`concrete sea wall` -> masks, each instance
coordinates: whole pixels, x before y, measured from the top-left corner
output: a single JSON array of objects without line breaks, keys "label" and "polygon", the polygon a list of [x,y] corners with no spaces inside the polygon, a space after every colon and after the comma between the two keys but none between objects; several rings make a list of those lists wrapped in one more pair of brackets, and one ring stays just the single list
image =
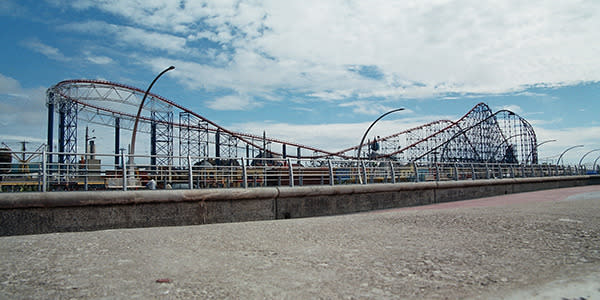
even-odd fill
[{"label": "concrete sea wall", "polygon": [[241,189],[162,190],[72,192],[26,193],[0,193],[0,236],[15,235],[143,227],[191,225],[320,216],[420,205],[548,189],[600,184],[600,175],[582,176],[455,181],[388,184],[288,187],[276,187]]}]

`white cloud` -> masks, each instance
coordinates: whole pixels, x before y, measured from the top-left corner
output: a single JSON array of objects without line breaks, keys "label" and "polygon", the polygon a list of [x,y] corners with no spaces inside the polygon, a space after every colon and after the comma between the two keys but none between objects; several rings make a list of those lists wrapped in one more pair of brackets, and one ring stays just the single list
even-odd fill
[{"label": "white cloud", "polygon": [[18,81],[10,77],[0,74],[0,141],[8,142],[11,141],[29,141],[36,142],[41,140],[46,135],[45,127],[46,118],[40,118],[40,112],[46,112],[45,101],[45,88],[41,87],[37,88],[23,88]]},{"label": "white cloud", "polygon": [[108,35],[112,37],[119,43],[135,47],[139,51],[147,50],[146,48],[163,50],[172,53],[186,51],[185,47],[186,39],[175,35],[150,31],[134,27],[111,24],[100,21],[87,21],[89,22],[67,24],[60,27],[65,30],[101,35]]},{"label": "white cloud", "polygon": [[518,105],[513,104],[509,105],[506,105],[494,108],[494,111],[505,110],[511,111],[518,115],[521,115],[522,117],[523,112],[522,108]]},{"label": "white cloud", "polygon": [[[557,140],[554,142],[549,142],[540,146],[539,153],[539,157],[542,162],[548,161],[552,162],[556,162],[560,154],[570,147],[577,145],[584,145],[584,147],[572,149],[567,152],[561,160],[564,164],[576,165],[585,153],[591,150],[600,148],[600,142],[597,142],[598,132],[600,132],[600,127],[578,127],[559,129],[547,129],[539,126],[535,127],[538,143],[550,140]],[[589,163],[588,159],[592,160],[600,154],[599,152],[594,155],[590,154],[584,162]]]},{"label": "white cloud", "polygon": [[99,64],[101,65],[113,63],[113,59],[109,57],[105,56],[102,56],[94,55],[90,52],[89,51],[85,51],[84,54],[85,55],[87,60],[95,64]]},{"label": "white cloud", "polygon": [[69,59],[63,55],[61,51],[57,48],[47,45],[38,40],[39,39],[29,39],[22,42],[21,44],[27,48],[38,53],[42,54],[51,59],[61,61],[68,61]]},{"label": "white cloud", "polygon": [[247,109],[263,106],[259,103],[254,101],[248,96],[235,95],[227,95],[208,102],[207,105],[210,108],[217,110],[236,110],[238,111],[249,110]]},{"label": "white cloud", "polygon": [[[327,100],[341,100],[351,97],[362,99],[377,97],[385,98],[442,96],[448,93],[477,93],[489,94],[521,91],[528,86],[560,86],[600,80],[599,40],[597,30],[600,26],[600,1],[527,1],[509,0],[498,3],[469,0],[451,1],[321,1],[317,0],[299,1],[110,1],[85,1],[70,5],[82,9],[96,8],[127,19],[129,25],[99,24],[120,42],[130,45],[138,45],[167,51],[170,57],[148,58],[149,54],[141,55],[140,60],[170,60],[178,62],[179,79],[191,88],[230,89],[253,96],[268,94],[277,89],[285,89]],[[195,51],[211,53],[209,57],[218,58],[218,66],[184,55]],[[204,39],[217,43],[218,47],[208,49],[194,49],[189,43]],[[374,79],[355,71],[367,67],[378,72]],[[187,70],[180,67],[187,64]]]},{"label": "white cloud", "polygon": [[10,77],[5,76],[1,74],[0,75],[0,94],[12,94],[16,92],[20,92],[21,88],[20,83],[16,80]]},{"label": "white cloud", "polygon": [[353,101],[351,102],[345,102],[339,105],[342,107],[353,107],[353,113],[371,115],[381,115],[381,114],[394,109],[394,108],[377,103],[373,101]]}]

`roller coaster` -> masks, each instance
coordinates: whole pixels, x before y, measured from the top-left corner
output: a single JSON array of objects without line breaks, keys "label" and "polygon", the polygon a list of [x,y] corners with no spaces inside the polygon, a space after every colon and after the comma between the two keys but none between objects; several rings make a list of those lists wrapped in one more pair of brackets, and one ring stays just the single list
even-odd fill
[{"label": "roller coaster", "polygon": [[[237,157],[255,158],[292,157],[300,159],[333,159],[344,160],[357,159],[357,153],[362,153],[360,159],[385,160],[425,163],[459,162],[464,163],[515,163],[527,165],[538,163],[536,135],[531,125],[523,118],[508,110],[493,111],[484,103],[478,104],[457,121],[441,120],[368,141],[359,152],[359,145],[335,152],[270,137],[232,131],[172,101],[150,92],[140,115],[138,132],[148,134],[152,160],[150,165],[161,166],[171,166],[175,164],[175,157],[193,157],[199,160],[203,157],[217,157],[220,164]],[[47,90],[48,124],[47,149],[54,149],[54,115],[58,114],[58,150],[60,163],[77,163],[78,127],[81,122],[114,128],[114,153],[118,155],[122,146],[120,140],[122,130],[132,130],[137,111],[145,92],[140,89],[122,84],[106,81],[81,79],[61,81]],[[296,153],[291,155],[295,147]]]},{"label": "roller coaster", "polygon": [[[330,151],[266,136],[232,131],[164,97],[122,84],[96,80],[65,80],[47,89],[48,122],[47,143],[41,152],[14,151],[8,147],[0,149],[0,191],[112,190],[141,189],[154,182],[158,188],[205,188],[351,184],[413,182],[433,180],[470,180],[481,179],[576,175],[583,171],[576,168],[538,163],[536,135],[531,125],[523,118],[508,110],[493,111],[484,103],[479,103],[456,121],[440,120],[409,129],[399,129],[397,133],[388,136],[374,138],[364,144],[337,151]],[[114,152],[96,153],[86,130],[90,124],[102,126],[114,132]],[[121,131],[132,132],[137,119],[137,131],[142,136],[136,141],[150,147],[150,155],[130,154],[120,139],[131,135]],[[11,158],[18,158],[20,162],[27,157],[35,157],[41,160],[27,163],[27,168],[15,167]],[[83,128],[85,124],[85,151],[78,151],[78,134]],[[58,146],[54,147],[55,124],[58,128]],[[145,97],[139,119],[136,113]]]}]

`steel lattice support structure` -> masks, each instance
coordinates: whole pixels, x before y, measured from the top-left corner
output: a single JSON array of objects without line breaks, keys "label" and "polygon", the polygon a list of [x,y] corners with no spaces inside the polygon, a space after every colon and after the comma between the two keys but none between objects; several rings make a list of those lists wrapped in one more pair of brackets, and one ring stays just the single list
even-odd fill
[{"label": "steel lattice support structure", "polygon": [[[59,123],[58,122],[59,130],[58,151],[62,153],[59,156],[58,161],[61,165],[61,170],[75,166],[77,161],[77,157],[71,153],[77,153],[77,137],[78,105],[76,102],[68,101],[62,98],[57,98],[54,94],[50,93],[47,103],[50,108],[51,105],[53,110],[58,105]],[[53,124],[49,124],[49,126],[53,126]]]},{"label": "steel lattice support structure", "polygon": [[151,166],[169,166],[173,165],[173,145],[174,141],[173,124],[173,112],[163,112],[151,111],[151,144],[150,142],[152,159],[151,160]]},{"label": "steel lattice support structure", "polygon": [[[153,93],[148,93],[149,100],[144,105],[138,129],[139,133],[150,135],[149,147],[156,147],[157,164],[173,164],[173,159],[168,157],[173,155],[174,136],[179,138],[180,154],[194,154],[187,145],[193,143],[183,139],[190,136],[191,132],[200,132],[199,140],[207,145],[197,152],[208,156],[211,143],[215,145],[215,155],[224,158],[237,156],[241,152],[259,153],[264,150],[274,156],[282,155],[269,150],[272,144],[285,144],[313,151],[318,157],[334,156],[333,153],[312,147],[268,138],[255,135],[230,131],[203,117],[198,114]],[[115,127],[117,123],[119,130],[131,130],[135,119],[135,111],[144,95],[144,91],[134,87],[111,82],[95,80],[65,80],[48,89],[48,95],[72,103],[78,107],[78,118],[83,122]],[[178,123],[173,120],[173,113],[186,114],[190,117],[181,117]],[[186,118],[195,120],[189,123]],[[264,149],[265,145],[269,145],[269,149]]]},{"label": "steel lattice support structure", "polygon": [[[419,144],[424,143],[431,145],[431,149],[415,157],[414,160],[423,160],[431,162],[430,154],[436,154],[439,162],[515,163],[525,163],[529,154],[536,151],[536,136],[532,127],[526,120],[507,110],[503,110],[493,113],[486,104],[479,104],[473,110],[458,121],[440,132],[444,134],[453,133],[441,142],[430,138],[423,139]],[[533,163],[537,163],[537,153],[534,153]]]},{"label": "steel lattice support structure", "polygon": [[235,135],[227,134],[221,134],[220,140],[221,142],[221,146],[225,146],[221,148],[221,156],[229,158],[238,157],[239,139],[234,136]]},{"label": "steel lattice support structure", "polygon": [[[536,135],[531,125],[523,118],[508,110],[502,110],[495,113],[484,103],[480,103],[457,121],[441,120],[399,132],[373,141],[381,145],[379,152],[369,154],[369,158],[387,158],[395,160],[432,163],[441,162],[475,162],[480,163],[495,162],[537,164],[537,158]],[[355,146],[336,153],[340,157],[350,154],[359,147]]]},{"label": "steel lattice support structure", "polygon": [[[363,157],[409,162],[475,162],[479,163],[498,162],[530,164],[537,164],[536,135],[531,125],[523,118],[508,110],[493,112],[485,103],[480,103],[457,121],[439,120],[417,127],[400,131],[391,135],[368,140],[361,150]],[[283,157],[289,146],[297,148],[297,158],[320,158],[355,159],[359,145],[336,152],[332,152],[300,144],[267,137],[231,131],[176,103],[150,92],[140,117],[138,133],[146,134],[148,138],[137,140],[149,149],[155,160],[150,161],[153,166],[170,166],[175,163],[173,149],[177,142],[180,157],[195,157],[195,164],[203,157],[216,157],[216,164],[241,155],[251,157]],[[115,129],[115,150],[124,146],[118,144],[120,132],[132,130],[137,109],[145,92],[140,89],[116,83],[96,80],[66,80],[47,90],[49,120],[57,107],[59,115],[59,150],[68,153],[77,153],[77,121],[102,125]],[[76,158],[72,155],[65,155],[65,162],[76,163]],[[52,140],[52,127],[49,121],[48,139]],[[179,165],[187,163],[187,159],[179,159]],[[179,121],[173,118],[174,114],[179,114]]]},{"label": "steel lattice support structure", "polygon": [[[208,123],[202,121],[188,112],[180,112],[179,117],[179,122],[182,126],[179,129],[179,154],[182,158],[188,156],[196,158],[204,157],[208,157],[208,143],[209,145]],[[179,164],[184,165],[183,160]]]}]

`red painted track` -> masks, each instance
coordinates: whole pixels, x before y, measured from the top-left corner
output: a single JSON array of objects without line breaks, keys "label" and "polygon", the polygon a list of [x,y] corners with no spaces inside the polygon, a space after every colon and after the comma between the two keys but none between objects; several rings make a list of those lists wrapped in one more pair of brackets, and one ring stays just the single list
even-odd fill
[{"label": "red painted track", "polygon": [[[387,158],[405,155],[406,161],[417,161],[438,162],[437,155],[438,149],[443,149],[439,161],[480,162],[489,162],[504,161],[509,157],[508,162],[513,162],[519,158],[525,165],[531,155],[533,163],[537,162],[536,139],[534,130],[527,121],[513,112],[506,110],[501,110],[494,113],[486,103],[479,103],[457,121],[441,120],[401,131],[373,141],[388,144],[385,151],[376,154],[375,158]],[[168,128],[185,128],[185,132],[198,132],[206,130],[206,136],[203,142],[209,143],[208,132],[214,134],[221,132],[232,138],[227,147],[244,150],[244,145],[278,156],[285,156],[266,146],[268,141],[271,145],[290,146],[313,153],[303,153],[297,154],[302,158],[318,159],[328,157],[336,157],[344,159],[355,159],[355,152],[360,147],[370,147],[363,144],[334,152],[306,145],[263,136],[231,131],[204,117],[172,101],[153,93],[147,94],[164,108],[153,108],[153,112],[162,111],[187,113],[194,122],[181,122],[173,121],[173,115],[164,119],[144,115],[136,117],[132,109],[139,107],[140,96],[146,93],[141,89],[126,85],[102,80],[76,79],[62,81],[47,90],[49,103],[74,103],[79,111],[89,113],[88,122],[93,121],[111,127],[116,123],[112,119],[117,117],[124,120],[140,120],[147,124],[161,124]],[[67,126],[63,134],[68,137],[68,143],[76,144],[76,125]],[[69,120],[77,117],[77,113],[68,111]],[[509,146],[511,153],[498,151]],[[164,144],[173,145],[172,138]],[[119,128],[128,129],[122,122]],[[174,155],[170,150],[166,155]],[[184,156],[190,153],[179,153]],[[478,132],[486,132],[484,136]],[[238,140],[243,145],[237,145]]]}]

